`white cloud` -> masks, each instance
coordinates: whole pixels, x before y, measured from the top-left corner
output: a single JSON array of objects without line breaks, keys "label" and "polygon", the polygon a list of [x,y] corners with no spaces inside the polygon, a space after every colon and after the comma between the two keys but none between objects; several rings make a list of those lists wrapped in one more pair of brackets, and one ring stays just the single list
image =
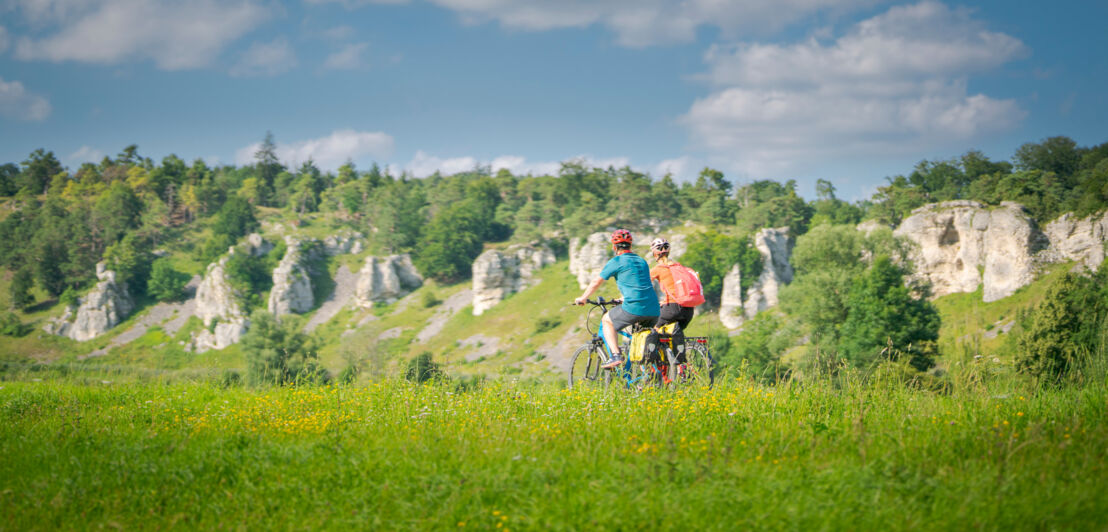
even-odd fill
[{"label": "white cloud", "polygon": [[278,38],[269,43],[255,42],[241,54],[237,63],[231,67],[229,73],[233,76],[247,77],[262,76],[274,76],[288,71],[295,67],[297,62],[294,52],[288,43],[284,38]]},{"label": "white cloud", "polygon": [[832,158],[878,155],[965,140],[1014,126],[1027,114],[1013,100],[968,93],[966,77],[1004,64],[1027,53],[1021,41],[1004,34],[988,31],[965,10],[954,10],[933,1],[914,5],[897,7],[862,22],[834,42],[826,43],[814,39],[792,45],[752,44],[710,48],[705,57],[710,69],[705,78],[717,87],[713,93],[696,101],[682,118],[698,144],[719,160],[727,160],[729,168],[761,178],[804,168]]},{"label": "white cloud", "polygon": [[306,3],[313,4],[339,4],[349,9],[368,5],[381,4],[389,5],[390,4],[396,5],[403,4],[407,4],[410,0],[306,0]]},{"label": "white cloud", "polygon": [[0,77],[0,115],[9,118],[28,121],[40,121],[48,117],[52,109],[48,100],[44,97],[26,90],[22,83],[18,81],[12,81],[8,82]]},{"label": "white cloud", "polygon": [[103,158],[105,154],[101,151],[84,145],[68,156],[67,160],[70,164],[75,166],[87,162],[99,163]]},{"label": "white cloud", "polygon": [[775,31],[817,12],[841,11],[876,3],[882,0],[746,0],[741,2],[718,0],[535,0],[524,2],[513,0],[429,0],[434,4],[454,10],[466,21],[476,23],[493,20],[508,28],[527,30],[541,30],[602,25],[615,32],[619,43],[628,46],[645,46],[655,44],[693,41],[699,28],[710,26],[718,28],[725,37],[734,37],[744,32],[766,33]]},{"label": "white cloud", "polygon": [[207,66],[229,44],[244,35],[269,17],[269,10],[253,0],[100,0],[86,1],[62,0],[14,0],[13,4],[34,27],[49,28],[48,35],[20,38],[16,46],[15,57],[25,60],[71,61],[111,64],[133,59],[151,59],[163,70],[180,70]]},{"label": "white cloud", "polygon": [[[494,174],[503,168],[515,175],[557,175],[564,163],[560,161],[528,161],[525,157],[514,155],[505,155],[496,157],[489,163],[470,156],[447,158],[436,157],[421,150],[416,152],[412,160],[403,166],[403,170],[417,177],[425,177],[437,172],[447,175],[470,171],[481,166],[488,166]],[[568,158],[564,162],[577,162],[587,167],[609,168],[607,167],[620,168],[632,165],[627,157],[597,158],[585,155],[574,157]],[[637,171],[644,172],[648,170],[632,167]]]},{"label": "white cloud", "polygon": [[699,171],[704,165],[698,163],[688,156],[682,156],[680,157],[664,160],[655,165],[652,172],[653,176],[660,178],[669,173],[676,181],[687,181],[695,178]]},{"label": "white cloud", "polygon": [[475,169],[479,164],[478,160],[472,157],[440,158],[418,150],[412,160],[404,166],[404,170],[417,177],[425,177],[431,175],[437,171],[445,175],[450,175]]},{"label": "white cloud", "polygon": [[338,51],[328,56],[324,62],[323,66],[328,69],[343,70],[355,70],[366,66],[363,56],[368,48],[368,43],[353,43],[344,46]]},{"label": "white cloud", "polygon": [[522,156],[507,155],[494,158],[490,165],[494,173],[502,169],[506,169],[514,175],[556,175],[562,164],[558,162],[529,162]]},{"label": "white cloud", "polygon": [[331,41],[344,41],[349,39],[354,36],[355,32],[353,27],[346,25],[340,25],[325,30],[320,33],[320,36]]},{"label": "white cloud", "polygon": [[[711,0],[428,0],[433,4],[456,12],[464,22],[474,24],[494,21],[506,28],[531,31],[540,31],[564,28],[582,28],[594,25],[602,25],[615,32],[620,44],[637,47],[655,44],[693,41],[700,27],[712,26],[720,29],[724,37],[733,37],[742,32],[766,33],[775,31],[817,12],[840,12],[881,2],[886,0],[747,0],[741,1]],[[409,0],[306,0],[312,4],[340,4],[349,9],[372,4],[406,4]]]},{"label": "white cloud", "polygon": [[[319,168],[333,171],[350,159],[356,162],[364,158],[384,159],[390,156],[394,147],[394,141],[391,136],[382,132],[368,132],[346,129],[334,131],[328,136],[285,144],[277,143],[276,152],[279,159],[288,166],[296,167],[311,158]],[[254,153],[259,149],[261,143],[255,143],[236,151],[235,163],[241,165],[254,164]]]}]

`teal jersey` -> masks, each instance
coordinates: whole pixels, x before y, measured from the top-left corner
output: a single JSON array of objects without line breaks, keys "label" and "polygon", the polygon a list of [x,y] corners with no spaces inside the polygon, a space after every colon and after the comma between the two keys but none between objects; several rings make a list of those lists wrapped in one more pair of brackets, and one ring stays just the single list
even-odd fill
[{"label": "teal jersey", "polygon": [[618,288],[624,300],[622,307],[626,312],[645,317],[658,316],[660,312],[659,303],[650,278],[650,269],[645,260],[633,253],[624,253],[611,258],[600,273],[600,277],[606,280],[615,277]]}]

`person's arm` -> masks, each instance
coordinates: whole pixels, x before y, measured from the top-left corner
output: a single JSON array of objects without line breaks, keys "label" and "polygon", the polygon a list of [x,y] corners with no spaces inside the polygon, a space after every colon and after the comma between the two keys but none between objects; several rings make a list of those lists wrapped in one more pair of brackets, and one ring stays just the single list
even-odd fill
[{"label": "person's arm", "polygon": [[575,304],[579,306],[584,305],[589,297],[594,294],[605,281],[605,278],[597,277],[588,285],[582,295],[575,300]]}]

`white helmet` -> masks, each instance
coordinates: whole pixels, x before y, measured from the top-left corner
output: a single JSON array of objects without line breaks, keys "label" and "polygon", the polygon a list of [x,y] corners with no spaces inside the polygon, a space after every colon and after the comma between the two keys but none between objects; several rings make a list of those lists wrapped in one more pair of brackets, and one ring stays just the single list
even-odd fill
[{"label": "white helmet", "polygon": [[660,237],[653,240],[650,246],[650,250],[657,252],[668,252],[670,249],[670,243],[665,239]]}]

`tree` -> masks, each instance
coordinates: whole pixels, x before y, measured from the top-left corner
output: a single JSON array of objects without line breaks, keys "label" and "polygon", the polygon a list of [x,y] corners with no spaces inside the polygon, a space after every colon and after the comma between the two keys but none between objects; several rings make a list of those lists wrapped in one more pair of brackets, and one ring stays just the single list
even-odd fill
[{"label": "tree", "polygon": [[109,246],[104,254],[107,269],[115,271],[117,282],[126,284],[131,294],[135,296],[145,293],[154,256],[149,241],[133,233],[126,235],[118,242]]},{"label": "tree", "polygon": [[189,280],[189,275],[175,270],[168,258],[158,258],[152,263],[150,275],[147,284],[147,293],[159,301],[165,302],[179,300],[184,294],[184,288]]},{"label": "tree", "polygon": [[233,196],[226,201],[221,208],[213,225],[213,233],[227,235],[233,239],[237,239],[255,230],[259,225],[254,214],[254,207],[244,198]]},{"label": "tree", "polygon": [[255,169],[259,182],[258,189],[261,202],[268,205],[274,189],[274,182],[277,176],[285,168],[280,163],[276,153],[276,146],[272,133],[267,130],[264,140],[254,155],[256,162]]},{"label": "tree", "polygon": [[25,267],[17,270],[13,276],[11,283],[9,287],[11,303],[14,308],[19,309],[25,308],[34,302],[34,297],[31,291],[34,285],[33,277],[30,269]]},{"label": "tree", "polygon": [[[877,258],[868,270],[853,281],[847,300],[848,316],[842,327],[840,354],[857,367],[867,366],[885,357],[890,359],[898,352],[908,356],[913,366],[922,370],[932,365],[927,343],[937,341],[941,318],[934,306],[924,298],[916,297],[904,283],[904,272],[887,257],[882,256]],[[883,349],[891,345],[896,352]]]},{"label": "tree", "polygon": [[443,282],[453,282],[469,276],[472,263],[482,249],[482,241],[480,235],[485,231],[486,219],[476,203],[470,199],[448,207],[439,213],[428,223],[418,246],[415,264],[421,273]]},{"label": "tree", "polygon": [[13,196],[19,189],[19,182],[20,174],[19,167],[13,163],[7,163],[0,166],[0,196]]},{"label": "tree", "polygon": [[426,202],[422,191],[413,181],[397,180],[375,189],[371,200],[367,204],[369,211],[369,221],[376,229],[375,234],[379,242],[386,250],[394,253],[411,250],[419,239],[423,227],[426,222],[423,211]]},{"label": "tree", "polygon": [[27,160],[23,161],[22,186],[29,188],[32,192],[46,194],[54,176],[65,171],[52,151],[46,151],[40,148],[30,154]]},{"label": "tree", "polygon": [[143,203],[130,187],[120,182],[115,182],[103,193],[97,197],[91,213],[91,221],[95,234],[99,235],[101,245],[106,246],[118,241],[130,230],[138,227],[141,221],[141,215],[143,208]]},{"label": "tree", "polygon": [[1074,375],[1089,357],[1106,352],[1104,333],[1108,320],[1108,269],[1102,268],[1091,277],[1078,274],[1068,273],[1049,287],[1042,301],[1027,318],[1017,342],[1016,366],[1019,371],[1050,382],[1055,382]]},{"label": "tree", "polygon": [[1082,151],[1071,138],[1061,136],[1048,138],[1038,143],[1026,143],[1016,150],[1014,157],[1017,168],[1021,170],[1040,170],[1046,172],[1052,172],[1060,176],[1070,177],[1078,170],[1081,163]]},{"label": "tree", "polygon": [[317,348],[311,337],[299,331],[293,322],[282,324],[270,313],[259,309],[251,314],[250,320],[251,326],[241,341],[246,358],[248,382],[255,385],[268,384],[283,385],[293,383],[322,383],[329,379],[327,372],[318,361]]}]

